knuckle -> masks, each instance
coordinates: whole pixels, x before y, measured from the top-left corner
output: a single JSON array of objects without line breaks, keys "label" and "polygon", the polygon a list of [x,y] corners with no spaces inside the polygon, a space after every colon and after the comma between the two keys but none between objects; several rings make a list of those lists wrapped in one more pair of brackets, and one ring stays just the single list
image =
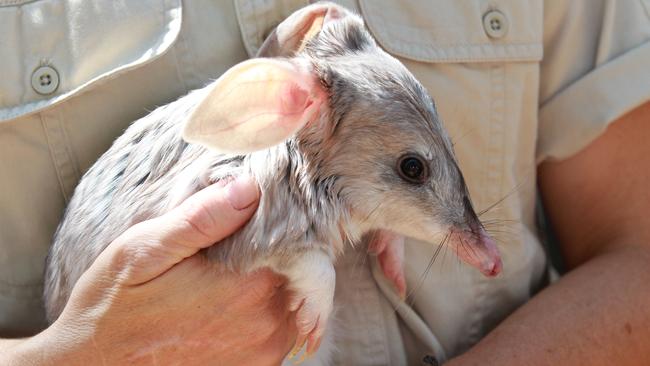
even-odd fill
[{"label": "knuckle", "polygon": [[249,287],[249,290],[247,295],[250,302],[257,304],[262,304],[266,303],[271,300],[275,292],[271,287],[262,285],[258,283],[253,283],[253,285]]},{"label": "knuckle", "polygon": [[183,204],[183,208],[180,217],[182,225],[201,236],[207,238],[211,237],[218,223],[211,210],[205,203],[190,199]]},{"label": "knuckle", "polygon": [[143,261],[143,259],[146,255],[146,249],[140,243],[124,242],[120,242],[115,247],[112,254],[111,263],[111,268],[115,273],[116,278],[121,278],[119,274],[127,275],[134,269],[140,266]]},{"label": "knuckle", "polygon": [[150,226],[149,222],[145,221],[134,225],[121,234],[111,245],[111,264],[114,271],[121,272],[128,272],[132,270],[146,265],[152,256],[152,248],[159,239],[153,234],[154,230]]},{"label": "knuckle", "polygon": [[250,300],[256,303],[270,303],[271,301],[280,289],[282,283],[279,279],[279,276],[268,270],[261,270],[249,275],[248,281],[248,295]]},{"label": "knuckle", "polygon": [[128,229],[115,240],[113,244],[113,257],[116,262],[124,264],[125,266],[131,263],[142,255],[142,246],[133,244],[145,241],[141,234],[143,230],[144,224],[142,223],[138,223]]}]

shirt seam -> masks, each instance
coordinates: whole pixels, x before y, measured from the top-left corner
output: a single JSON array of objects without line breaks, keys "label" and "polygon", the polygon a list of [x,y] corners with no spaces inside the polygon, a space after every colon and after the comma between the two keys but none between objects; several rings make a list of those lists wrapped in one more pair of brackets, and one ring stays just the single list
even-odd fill
[{"label": "shirt seam", "polygon": [[[502,148],[504,140],[504,114],[506,94],[505,65],[494,65],[489,70],[491,89],[490,94],[489,117],[490,122],[486,155],[488,156],[487,166],[484,179],[486,187],[496,187],[488,190],[485,199],[490,200],[497,200],[502,193],[501,179],[503,179],[503,157]],[[492,307],[486,303],[487,279],[478,277],[474,274],[473,280],[475,284],[476,294],[476,302],[474,314],[467,339],[467,346],[473,345],[481,338],[483,331],[486,313]]]},{"label": "shirt seam", "polygon": [[650,0],[638,0],[640,1],[642,6],[644,7],[646,15],[649,21],[650,21]]},{"label": "shirt seam", "polygon": [[[81,177],[79,163],[76,155],[72,149],[68,132],[68,130],[63,122],[63,118],[61,118],[61,109],[54,109],[57,113],[57,118],[62,135],[65,150],[74,175],[74,181],[70,182],[69,195],[72,196],[77,183]],[[62,108],[66,108],[63,105]]]},{"label": "shirt seam", "polygon": [[38,113],[39,119],[40,119],[42,128],[45,135],[48,146],[48,150],[51,159],[52,165],[56,173],[57,179],[59,183],[59,187],[61,192],[61,194],[67,204],[69,202],[69,198],[67,196],[64,184],[62,176],[61,178],[61,173],[58,167],[57,161],[54,155],[53,150],[54,147],[50,133],[48,130],[47,122],[45,120],[42,113]]},{"label": "shirt seam", "polygon": [[[189,49],[187,46],[187,41],[185,37],[185,34],[188,30],[183,28],[189,25],[185,22],[181,22],[181,27],[179,31],[175,45],[172,45],[172,49],[169,51],[172,53],[175,66],[176,70],[176,74],[182,84],[186,94],[189,90],[187,81],[184,75],[184,70],[188,70],[191,68],[187,67],[184,68],[180,65],[188,66],[189,62],[182,56],[189,54]],[[165,20],[167,13],[166,9],[163,9],[163,18],[162,16],[163,24],[169,22]],[[182,60],[180,60],[177,48],[181,48],[181,54]],[[181,13],[181,17],[185,16],[183,11],[183,13]]]},{"label": "shirt seam", "polygon": [[21,5],[33,2],[39,1],[41,0],[0,0],[0,7],[20,6]]}]

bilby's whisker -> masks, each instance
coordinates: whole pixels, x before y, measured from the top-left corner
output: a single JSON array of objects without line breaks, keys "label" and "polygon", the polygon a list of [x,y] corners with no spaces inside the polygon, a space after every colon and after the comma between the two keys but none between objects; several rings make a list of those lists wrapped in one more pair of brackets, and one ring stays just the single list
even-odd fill
[{"label": "bilby's whisker", "polygon": [[479,212],[477,212],[477,216],[479,217],[492,210],[493,209],[508,198],[509,198],[515,193],[520,190],[525,183],[526,183],[528,179],[525,179],[519,183],[509,192],[496,202],[484,209]]},{"label": "bilby's whisker", "polygon": [[425,270],[420,277],[418,281],[417,285],[409,290],[406,297],[407,301],[410,305],[413,305],[414,300],[413,296],[415,292],[419,290],[424,283],[424,281],[432,266],[442,249],[445,245],[450,236],[449,232],[443,238],[437,246],[432,256],[429,261]]}]

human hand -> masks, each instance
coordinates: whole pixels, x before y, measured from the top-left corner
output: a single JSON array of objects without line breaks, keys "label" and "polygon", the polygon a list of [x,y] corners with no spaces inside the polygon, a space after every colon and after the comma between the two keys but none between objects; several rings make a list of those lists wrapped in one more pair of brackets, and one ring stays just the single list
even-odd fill
[{"label": "human hand", "polygon": [[267,270],[245,275],[235,274],[207,261],[197,252],[231,234],[247,221],[257,207],[259,192],[255,183],[243,177],[225,186],[211,186],[189,198],[177,208],[162,216],[133,226],[109,245],[77,283],[61,316],[45,331],[11,349],[9,362],[19,364],[166,364],[200,365],[211,364],[221,365],[248,364],[264,365],[279,364],[295,341],[294,317],[287,309],[288,294],[282,290],[284,279]]}]

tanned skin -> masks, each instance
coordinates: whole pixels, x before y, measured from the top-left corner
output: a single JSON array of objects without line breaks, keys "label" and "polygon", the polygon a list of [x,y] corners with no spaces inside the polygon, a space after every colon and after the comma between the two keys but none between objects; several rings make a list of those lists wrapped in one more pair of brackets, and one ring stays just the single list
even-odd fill
[{"label": "tanned skin", "polygon": [[557,282],[543,291],[509,317],[470,351],[447,364],[451,366],[478,365],[620,365],[650,365],[650,124],[650,101],[622,117],[611,125],[604,134],[575,156],[560,162],[545,162],[539,168],[539,185],[547,214],[557,235],[569,272]]}]

